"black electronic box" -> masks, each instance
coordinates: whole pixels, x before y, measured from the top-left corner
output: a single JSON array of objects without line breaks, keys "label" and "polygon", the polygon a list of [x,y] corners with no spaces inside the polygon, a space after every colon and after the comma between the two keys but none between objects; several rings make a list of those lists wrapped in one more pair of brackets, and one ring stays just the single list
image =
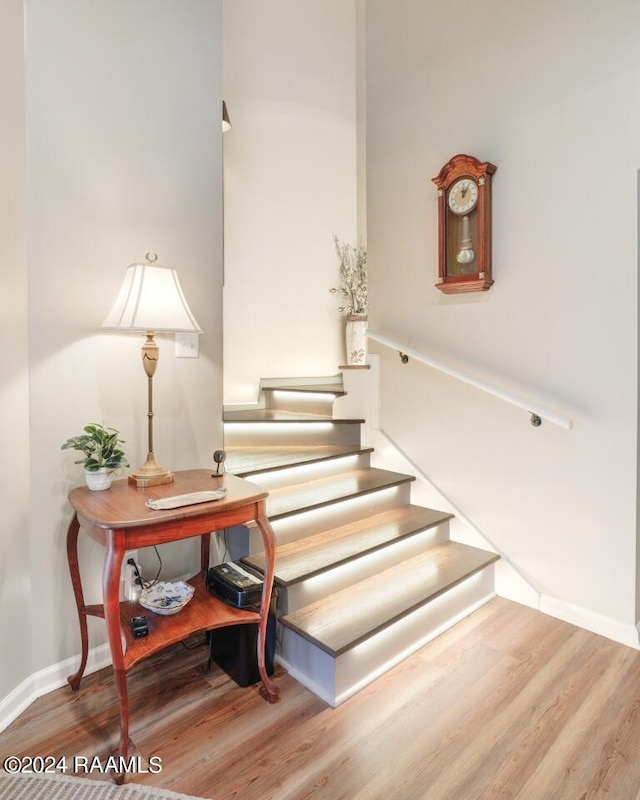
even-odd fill
[{"label": "black electronic box", "polygon": [[263,585],[263,577],[251,568],[239,562],[228,562],[212,567],[208,570],[206,582],[209,592],[232,605],[238,608],[259,607],[261,601]]}]

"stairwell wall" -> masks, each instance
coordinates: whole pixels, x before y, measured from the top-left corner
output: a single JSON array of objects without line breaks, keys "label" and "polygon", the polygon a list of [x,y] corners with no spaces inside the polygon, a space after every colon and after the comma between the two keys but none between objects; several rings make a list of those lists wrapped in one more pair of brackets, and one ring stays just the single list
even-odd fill
[{"label": "stairwell wall", "polygon": [[[0,294],[3,327],[0,414],[4,452],[1,497],[4,524],[0,534],[0,626],[3,648],[0,658],[0,728],[38,694],[63,683],[80,648],[77,616],[66,560],[65,536],[71,513],[66,494],[85,479],[72,453],[59,450],[62,442],[93,420],[120,429],[131,465],[138,466],[146,455],[147,386],[139,355],[143,336],[100,333],[100,326],[118,292],[127,266],[154,249],[161,263],[176,268],[192,310],[202,328],[199,359],[174,359],[172,339],[159,335],[161,356],[155,379],[155,449],[159,460],[174,470],[210,465],[212,450],[222,445],[221,325],[222,231],[221,162],[222,45],[221,0],[112,0],[88,3],[83,0],[9,0],[0,11],[0,94],[7,117],[0,143],[3,288]],[[79,551],[87,603],[99,601],[104,550],[84,536]],[[163,551],[165,577],[198,569],[198,543]],[[91,619],[91,647],[106,641],[104,622]],[[147,571],[155,575],[155,554]]]},{"label": "stairwell wall", "polygon": [[270,0],[266,4],[245,0],[224,0],[224,93],[233,128],[224,138],[225,313],[224,333],[225,404],[250,404],[256,402],[260,378],[308,375],[333,375],[345,358],[343,324],[337,309],[340,304],[328,289],[338,284],[338,263],[333,244],[333,234],[355,245],[357,232],[356,157],[356,0]]},{"label": "stairwell wall", "polygon": [[[415,362],[404,367],[392,351],[372,345],[381,360],[380,427],[535,588],[543,610],[636,645],[637,305],[637,172],[640,161],[640,112],[630,100],[640,90],[640,69],[635,54],[640,8],[631,0],[619,0],[611,6],[567,0],[520,4],[489,0],[454,8],[433,0],[367,1],[367,219],[371,302],[370,327],[495,385],[552,408],[574,419],[572,432],[548,424],[532,429],[525,413]],[[430,179],[459,151],[495,163],[493,227],[495,285],[487,293],[445,296],[434,287],[437,274],[436,190]]]},{"label": "stairwell wall", "polygon": [[32,619],[29,522],[29,406],[27,285],[26,150],[25,126],[24,39],[23,0],[7,0],[0,4],[0,107],[4,110],[0,140],[0,274],[3,278],[0,293],[0,362],[2,366],[0,389],[0,437],[4,457],[0,461],[0,507],[3,511],[0,530],[0,640],[3,644],[0,674],[0,699],[6,696],[28,675],[32,652],[30,634]]}]

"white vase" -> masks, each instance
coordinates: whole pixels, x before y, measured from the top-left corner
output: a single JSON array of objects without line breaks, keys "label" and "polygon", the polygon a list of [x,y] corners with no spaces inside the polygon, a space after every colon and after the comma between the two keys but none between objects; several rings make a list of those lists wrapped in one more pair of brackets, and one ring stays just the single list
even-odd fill
[{"label": "white vase", "polygon": [[85,471],[86,482],[89,489],[93,491],[98,491],[108,489],[110,488],[112,480],[112,475],[110,471],[103,467],[97,471]]},{"label": "white vase", "polygon": [[346,342],[347,365],[352,366],[361,366],[366,364],[367,352],[367,316],[353,315],[346,317],[346,330],[345,328]]}]

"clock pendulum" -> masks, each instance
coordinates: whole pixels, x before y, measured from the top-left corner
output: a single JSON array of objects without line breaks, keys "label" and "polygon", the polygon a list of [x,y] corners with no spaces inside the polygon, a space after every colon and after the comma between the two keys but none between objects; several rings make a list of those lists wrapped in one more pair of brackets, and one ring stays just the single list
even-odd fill
[{"label": "clock pendulum", "polygon": [[456,260],[459,264],[464,265],[472,263],[476,257],[473,248],[473,243],[471,238],[468,215],[462,218],[461,234],[459,246],[460,248],[456,256]]}]

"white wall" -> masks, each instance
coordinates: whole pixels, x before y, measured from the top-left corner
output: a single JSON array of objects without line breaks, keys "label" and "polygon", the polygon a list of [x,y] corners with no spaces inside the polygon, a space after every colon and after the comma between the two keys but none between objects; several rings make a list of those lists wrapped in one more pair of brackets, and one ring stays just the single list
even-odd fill
[{"label": "white wall", "polygon": [[342,324],[329,288],[337,284],[338,264],[333,245],[333,233],[355,245],[357,238],[356,164],[356,0],[270,0],[266,3],[249,0],[224,0],[224,92],[233,128],[224,138],[225,228],[225,340],[224,345],[225,403],[255,402],[260,378],[267,377],[334,374],[345,359]]},{"label": "white wall", "polygon": [[0,361],[2,368],[0,379],[0,438],[3,444],[3,457],[0,461],[0,506],[3,511],[0,529],[0,640],[3,644],[0,674],[0,699],[6,695],[27,676],[31,659],[31,577],[29,567],[30,551],[28,499],[29,488],[27,306],[26,213],[26,165],[23,25],[22,0],[6,0],[0,4],[0,104],[3,119],[0,129],[0,271],[2,282],[0,293]]},{"label": "white wall", "polygon": [[[8,419],[13,426],[4,439],[18,478],[2,510],[11,523],[0,535],[8,538],[10,565],[18,560],[26,588],[31,580],[37,616],[33,628],[33,658],[24,622],[17,616],[6,622],[7,606],[3,602],[3,641],[15,642],[11,663],[21,661],[19,670],[4,670],[8,649],[3,650],[0,693],[23,678],[79,652],[79,636],[65,553],[66,530],[71,514],[65,495],[83,480],[81,468],[73,464],[73,453],[60,451],[60,444],[92,420],[120,428],[132,466],[142,463],[146,454],[146,381],[139,357],[143,337],[100,333],[100,326],[119,289],[127,265],[154,249],[163,263],[176,268],[193,311],[203,330],[199,359],[176,360],[168,336],[161,343],[161,358],[155,381],[155,450],[159,460],[173,469],[210,465],[212,450],[221,444],[221,303],[222,219],[221,196],[221,2],[208,0],[60,0],[26,0],[27,221],[27,269],[25,273],[20,210],[14,211],[16,226],[11,243],[17,299],[2,323],[14,322],[10,354],[13,364],[2,373],[3,429]],[[16,89],[13,105],[17,115],[7,160],[14,168],[13,182],[18,205],[24,194],[24,133],[20,128],[20,92]],[[81,557],[89,601],[100,594],[101,548],[83,542]],[[197,564],[197,544],[165,552],[167,575]],[[27,432],[25,302],[28,273],[30,424]],[[7,37],[18,61],[22,38],[17,19]],[[30,508],[32,513],[18,545],[19,526]],[[102,623],[97,623],[92,645],[104,640]],[[8,92],[5,77],[10,71],[1,68],[3,99]],[[1,189],[2,219],[8,202]],[[25,556],[30,541],[31,561],[27,571]],[[3,337],[2,350],[9,348],[9,334]],[[30,497],[24,496],[30,471]],[[22,4],[12,3],[17,18]]]},{"label": "white wall", "polygon": [[[637,54],[640,7],[634,0],[619,0],[609,4],[551,0],[517,5],[495,0],[464,4],[464,10],[431,0],[367,1],[367,138],[368,242],[371,282],[370,328],[574,418],[575,428],[571,433],[547,424],[538,430],[529,427],[527,415],[421,366],[402,366],[395,354],[382,348],[382,427],[441,489],[521,571],[555,613],[604,619],[625,627],[635,624],[637,377],[637,172],[640,162],[640,70]],[[462,151],[498,165],[494,181],[494,287],[487,293],[447,297],[436,290],[436,192],[431,180],[450,157]]]}]

